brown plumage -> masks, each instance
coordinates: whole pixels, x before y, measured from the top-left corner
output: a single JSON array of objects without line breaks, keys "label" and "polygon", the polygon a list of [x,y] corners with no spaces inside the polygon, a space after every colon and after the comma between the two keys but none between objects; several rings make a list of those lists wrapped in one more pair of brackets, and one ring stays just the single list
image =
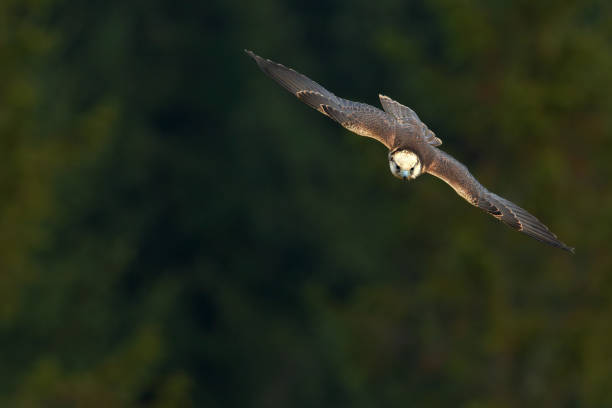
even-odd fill
[{"label": "brown plumage", "polygon": [[489,191],[478,182],[465,166],[449,155],[436,147],[443,143],[421,120],[413,110],[383,95],[379,95],[384,111],[367,104],[351,101],[338,97],[307,77],[289,68],[245,50],[265,73],[308,105],[336,121],[349,130],[357,134],[378,140],[389,149],[389,160],[392,173],[397,177],[405,179],[413,179],[426,172],[441,179],[451,186],[459,195],[471,204],[485,211],[509,226],[540,241],[573,253],[574,249],[561,242],[547,227],[531,214],[515,204]]}]

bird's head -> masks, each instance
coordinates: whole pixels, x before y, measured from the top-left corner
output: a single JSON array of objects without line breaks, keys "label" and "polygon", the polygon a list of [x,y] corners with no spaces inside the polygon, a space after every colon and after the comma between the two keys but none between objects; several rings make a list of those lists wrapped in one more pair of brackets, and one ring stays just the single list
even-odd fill
[{"label": "bird's head", "polygon": [[404,180],[411,179],[411,180],[416,178],[422,174],[422,165],[420,159],[414,152],[404,149],[399,149],[391,152],[389,155],[389,163],[392,174],[396,177]]}]

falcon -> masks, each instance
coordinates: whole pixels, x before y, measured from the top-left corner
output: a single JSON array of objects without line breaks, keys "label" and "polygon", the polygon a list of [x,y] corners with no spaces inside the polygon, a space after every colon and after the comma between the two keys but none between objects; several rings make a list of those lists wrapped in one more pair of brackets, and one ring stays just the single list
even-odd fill
[{"label": "falcon", "polygon": [[306,104],[337,122],[350,131],[359,135],[376,139],[389,149],[388,158],[390,170],[395,177],[405,180],[413,180],[423,174],[428,173],[442,180],[452,187],[458,195],[474,206],[483,210],[512,228],[549,245],[574,253],[574,249],[562,242],[539,220],[521,207],[491,192],[481,185],[462,163],[438,148],[443,142],[419,118],[413,110],[386,96],[378,95],[384,111],[365,103],[350,101],[336,96],[317,83],[294,70],[245,50],[248,55],[253,58],[262,71]]}]

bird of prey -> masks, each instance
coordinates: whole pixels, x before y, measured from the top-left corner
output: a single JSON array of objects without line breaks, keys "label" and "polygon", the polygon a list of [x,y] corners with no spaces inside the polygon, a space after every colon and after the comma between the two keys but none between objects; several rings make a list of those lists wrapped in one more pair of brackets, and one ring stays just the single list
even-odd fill
[{"label": "bird of prey", "polygon": [[419,118],[413,110],[384,95],[378,95],[384,111],[364,103],[350,101],[336,96],[317,83],[294,70],[245,50],[248,55],[253,58],[262,71],[303,102],[339,123],[351,132],[378,140],[389,149],[388,159],[391,172],[395,177],[405,180],[412,180],[424,173],[428,173],[441,179],[453,188],[457,194],[473,205],[485,211],[514,229],[552,246],[574,253],[574,249],[562,242],[542,223],[535,217],[519,206],[491,192],[481,185],[464,165],[437,147],[443,143]]}]

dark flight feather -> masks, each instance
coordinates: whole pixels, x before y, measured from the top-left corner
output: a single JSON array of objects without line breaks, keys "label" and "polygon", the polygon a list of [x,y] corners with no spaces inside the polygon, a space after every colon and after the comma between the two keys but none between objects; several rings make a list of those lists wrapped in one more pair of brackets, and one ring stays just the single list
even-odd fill
[{"label": "dark flight feather", "polygon": [[306,104],[333,119],[349,130],[360,135],[373,138],[381,142],[389,149],[395,151],[404,149],[413,152],[423,161],[425,171],[445,181],[462,197],[473,205],[485,211],[514,229],[545,243],[573,253],[574,249],[561,242],[550,230],[535,217],[519,206],[487,190],[472,175],[465,166],[448,154],[437,148],[442,142],[419,118],[413,110],[383,95],[379,95],[384,111],[370,105],[339,98],[314,81],[294,70],[245,50],[248,55],[253,58],[261,70]]},{"label": "dark flight feather", "polygon": [[443,151],[436,149],[438,153],[435,159],[426,171],[431,174],[441,179],[451,186],[460,196],[473,205],[485,211],[514,229],[545,243],[565,250],[574,253],[574,248],[568,246],[562,242],[542,223],[536,217],[517,205],[491,192],[481,185],[465,166]]},{"label": "dark flight feather", "polygon": [[[332,118],[349,130],[359,135],[373,138],[379,141],[389,148],[394,136],[396,121],[390,114],[368,104],[348,100],[338,97],[307,77],[293,70],[273,61],[263,58],[246,49],[245,52],[255,60],[261,70],[302,101],[311,107]],[[333,116],[325,110],[334,111]]]}]

